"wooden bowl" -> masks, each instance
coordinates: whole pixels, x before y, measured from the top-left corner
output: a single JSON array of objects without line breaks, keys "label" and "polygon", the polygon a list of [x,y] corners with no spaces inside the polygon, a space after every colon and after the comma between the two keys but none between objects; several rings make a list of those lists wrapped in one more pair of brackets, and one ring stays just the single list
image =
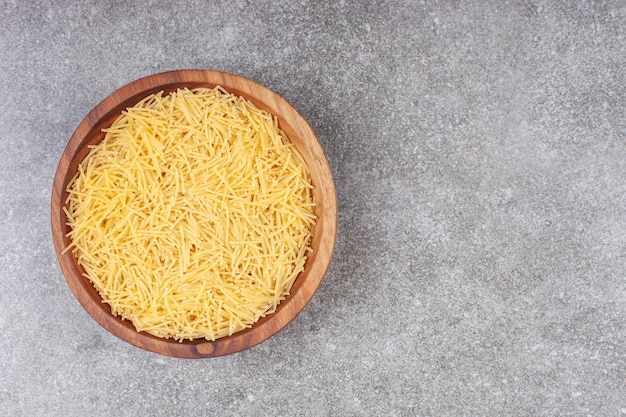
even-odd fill
[{"label": "wooden bowl", "polygon": [[[53,184],[51,207],[51,218],[54,246],[64,275],[74,295],[89,314],[105,329],[124,340],[143,349],[165,355],[183,358],[197,358],[221,356],[249,348],[267,339],[284,327],[301,311],[312,297],[321,282],[330,262],[337,231],[337,205],[334,185],[330,169],[322,148],[310,126],[296,110],[282,97],[257,83],[239,76],[221,72],[202,70],[181,70],[152,75],[127,84],[106,98],[93,109],[78,126],[61,157]],[[109,305],[104,303],[92,283],[82,275],[83,271],[71,251],[62,255],[62,251],[70,242],[66,235],[69,231],[63,209],[67,196],[66,187],[80,163],[88,153],[88,146],[97,143],[103,139],[102,129],[110,126],[123,110],[134,105],[148,95],[162,91],[167,94],[179,88],[214,87],[219,84],[233,94],[245,97],[257,106],[278,117],[279,124],[303,156],[310,170],[316,202],[317,221],[312,240],[312,251],[307,260],[304,271],[297,278],[288,297],[280,303],[275,312],[261,319],[250,328],[215,341],[199,340],[178,342],[172,339],[159,338],[144,332],[138,332],[131,322],[112,315]]]}]

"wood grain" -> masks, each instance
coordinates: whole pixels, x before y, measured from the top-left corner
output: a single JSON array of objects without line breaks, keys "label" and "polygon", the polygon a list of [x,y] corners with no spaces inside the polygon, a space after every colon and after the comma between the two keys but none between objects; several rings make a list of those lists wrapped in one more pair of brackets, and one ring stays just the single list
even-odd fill
[{"label": "wood grain", "polygon": [[[316,291],[323,278],[331,259],[337,232],[337,204],[334,184],[330,169],[322,148],[312,129],[302,116],[282,97],[270,90],[248,79],[228,73],[205,70],[180,70],[152,75],[127,84],[106,98],[91,111],[80,124],[70,139],[59,163],[53,185],[51,207],[51,224],[55,249],[61,268],[69,286],[77,299],[89,314],[105,329],[124,340],[143,349],[165,355],[182,358],[201,358],[221,356],[247,349],[269,338],[290,322],[306,305]],[[230,92],[248,99],[258,107],[277,116],[281,127],[302,154],[310,170],[317,205],[316,210],[317,221],[312,240],[313,251],[307,260],[304,271],[297,278],[288,297],[279,305],[275,313],[261,319],[250,328],[213,342],[202,340],[179,342],[172,339],[162,339],[143,332],[137,332],[132,324],[112,315],[109,306],[103,302],[91,282],[82,275],[83,271],[71,253],[61,254],[62,250],[70,243],[66,235],[69,231],[63,209],[67,196],[66,188],[69,181],[88,152],[88,145],[97,143],[105,137],[101,130],[109,126],[122,110],[135,104],[148,95],[161,91],[167,94],[179,88],[213,87],[220,85]]]}]

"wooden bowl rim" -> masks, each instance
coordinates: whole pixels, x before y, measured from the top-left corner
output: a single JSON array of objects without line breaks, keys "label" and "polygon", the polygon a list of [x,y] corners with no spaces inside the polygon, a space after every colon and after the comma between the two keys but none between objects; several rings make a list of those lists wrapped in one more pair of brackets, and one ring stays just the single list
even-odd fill
[{"label": "wooden bowl rim", "polygon": [[[311,127],[295,108],[278,94],[259,84],[244,77],[229,73],[210,70],[179,70],[153,74],[128,83],[112,93],[93,108],[78,126],[69,141],[59,161],[53,184],[51,204],[51,222],[54,247],[64,276],[71,290],[81,305],[102,327],[123,340],[142,349],[169,356],[181,358],[205,358],[225,355],[245,350],[262,342],[275,334],[295,318],[310,300],[319,286],[329,266],[337,234],[337,205],[335,188],[329,165],[321,145]],[[276,311],[258,321],[252,327],[215,341],[199,340],[179,342],[172,339],[162,339],[143,332],[138,332],[131,323],[111,314],[108,305],[104,304],[91,283],[79,273],[74,255],[70,252],[61,254],[67,243],[65,217],[62,209],[67,195],[65,188],[76,170],[75,166],[86,156],[87,144],[99,142],[102,127],[106,127],[120,114],[121,110],[133,105],[150,94],[163,90],[167,93],[181,87],[212,87],[219,85],[234,94],[244,97],[278,117],[279,123],[307,160],[314,184],[318,207],[315,212],[318,218],[314,234],[314,251],[307,261],[304,272],[297,278],[290,295],[280,303]]]}]

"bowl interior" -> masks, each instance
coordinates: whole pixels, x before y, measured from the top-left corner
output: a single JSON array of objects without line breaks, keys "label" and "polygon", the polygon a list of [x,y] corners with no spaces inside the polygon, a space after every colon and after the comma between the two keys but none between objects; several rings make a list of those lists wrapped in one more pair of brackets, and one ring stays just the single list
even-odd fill
[{"label": "bowl interior", "polygon": [[[185,358],[195,358],[219,356],[243,350],[255,345],[275,334],[297,315],[310,300],[323,278],[331,258],[337,230],[337,206],[334,186],[329,166],[320,144],[310,126],[292,106],[276,93],[248,79],[227,73],[203,70],[183,70],[152,75],[130,83],[113,93],[94,108],[80,124],[71,138],[60,160],[53,186],[51,211],[54,246],[64,275],[75,296],[89,314],[107,330],[126,341],[143,349],[170,356]],[[167,94],[180,88],[214,87],[220,85],[233,94],[245,97],[258,107],[278,117],[279,125],[301,153],[310,170],[316,207],[315,211],[317,218],[311,245],[313,250],[309,255],[304,270],[295,281],[288,297],[280,303],[275,312],[261,319],[250,328],[215,341],[199,340],[179,342],[172,339],[162,339],[144,332],[137,332],[132,323],[112,315],[109,305],[104,303],[92,283],[86,278],[72,253],[61,253],[70,242],[66,235],[69,231],[63,209],[67,196],[66,187],[89,150],[88,146],[98,143],[104,138],[103,128],[108,128],[124,109],[134,105],[148,95],[162,91]]]}]

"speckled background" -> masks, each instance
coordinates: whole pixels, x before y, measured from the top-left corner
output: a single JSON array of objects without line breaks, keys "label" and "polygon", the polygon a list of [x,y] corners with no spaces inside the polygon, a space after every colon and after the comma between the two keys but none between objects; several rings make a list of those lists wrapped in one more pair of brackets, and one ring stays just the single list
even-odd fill
[{"label": "speckled background", "polygon": [[[626,2],[558,2],[529,0],[516,2],[485,1],[463,2],[98,2],[0,1],[0,287],[0,414],[6,416],[135,416],[139,415],[312,416],[566,415],[617,416],[626,411]],[[305,310],[281,332],[255,348],[226,357],[193,361],[168,358],[140,350],[103,331],[79,306],[62,276],[52,246],[49,215],[51,185],[59,157],[78,123],[99,101],[124,84],[151,73],[184,68],[214,69],[243,75],[281,94],[305,116],[319,136],[335,175],[340,215],[335,257],[320,289]]]}]

